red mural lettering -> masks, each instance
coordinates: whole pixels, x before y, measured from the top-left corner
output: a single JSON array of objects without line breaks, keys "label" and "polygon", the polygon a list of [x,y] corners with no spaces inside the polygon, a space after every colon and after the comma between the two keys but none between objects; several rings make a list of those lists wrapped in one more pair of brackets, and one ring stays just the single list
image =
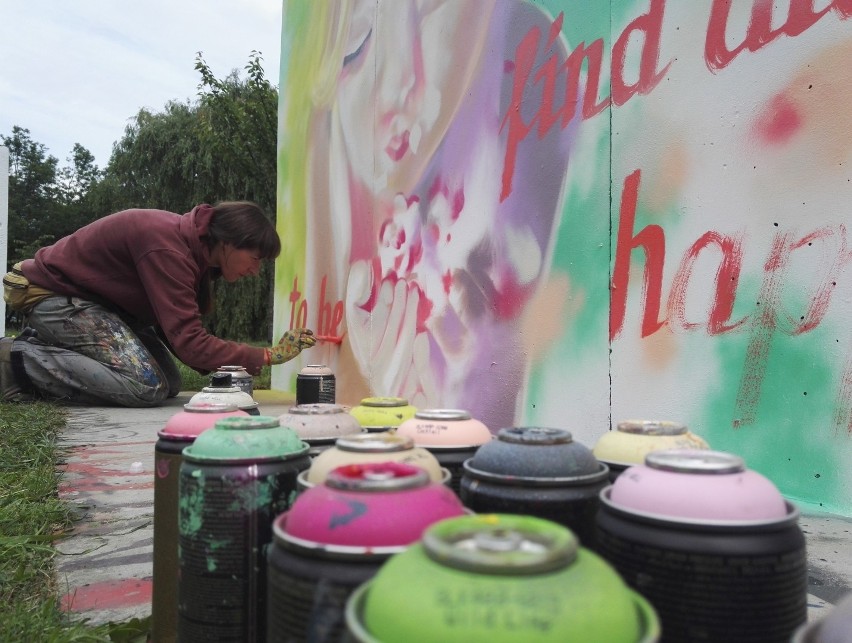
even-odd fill
[{"label": "red mural lettering", "polygon": [[[524,36],[516,48],[514,63],[510,65],[513,75],[511,99],[501,124],[501,131],[507,128],[507,141],[502,178],[501,203],[510,195],[519,145],[538,124],[537,135],[542,139],[557,123],[564,129],[575,116],[577,102],[580,92],[581,72],[584,59],[587,64],[586,85],[584,91],[582,118],[588,119],[602,112],[613,101],[620,106],[636,94],[648,94],[659,84],[672,62],[658,69],[661,34],[665,0],[651,0],[649,11],[639,16],[626,26],[614,46],[611,60],[612,98],[606,96],[598,100],[603,63],[603,39],[597,39],[587,46],[584,41],[578,45],[561,65],[557,65],[556,52],[543,62],[533,75],[536,57],[542,40],[541,28],[534,27]],[[639,78],[633,85],[625,81],[625,65],[630,35],[640,32],[645,34],[640,55]],[[540,86],[541,96],[537,111],[528,122],[524,121],[521,109],[523,104],[532,102],[529,95],[535,86]],[[561,13],[553,23],[545,48],[552,45],[564,19]],[[561,75],[567,81],[561,106],[556,104],[556,84]]]},{"label": "red mural lettering", "polygon": [[845,428],[847,435],[852,436],[852,353],[847,358],[843,374],[840,381],[840,385],[834,413],[834,417],[835,435]]},{"label": "red mural lettering", "polygon": [[571,52],[563,66],[566,75],[565,92],[562,106],[560,110],[561,118],[560,127],[564,129],[576,115],[576,109],[579,98],[581,73],[585,61],[588,70],[582,108],[582,119],[588,119],[600,113],[611,103],[608,96],[598,101],[599,87],[604,53],[603,40],[599,39],[594,41],[586,47],[583,42]]},{"label": "red mural lettering", "polygon": [[337,336],[339,332],[338,328],[343,316],[343,304],[341,299],[335,303],[333,309],[330,302],[326,301],[327,274],[321,279],[319,309],[317,323],[317,330],[319,334],[329,336]]},{"label": "red mural lettering", "polygon": [[[324,275],[321,281],[319,301],[316,307],[318,313],[316,329],[319,335],[339,336],[339,326],[342,321],[344,312],[342,300],[337,300],[332,307],[331,302],[326,301],[327,275]],[[309,305],[307,301],[301,299],[302,294],[298,289],[298,277],[294,277],[293,287],[289,295],[289,301],[291,306],[290,317],[290,328],[306,327],[308,325]]]},{"label": "red mural lettering", "polygon": [[[768,357],[774,333],[779,329],[790,335],[798,335],[814,329],[825,316],[840,273],[852,262],[852,254],[848,249],[845,226],[841,224],[834,228],[825,227],[794,241],[791,233],[778,234],[774,239],[772,247],[764,266],[764,276],[757,304],[759,313],[752,325],[743,373],[736,402],[737,418],[733,424],[740,426],[753,423],[767,366]],[[809,298],[808,312],[797,320],[785,314],[786,327],[781,326],[782,319],[778,313],[781,307],[781,290],[786,281],[791,255],[795,251],[811,245],[816,241],[835,237],[839,239],[837,250],[832,254],[829,268],[822,276],[815,291]],[[844,376],[839,393],[839,404],[848,403],[852,390],[848,389]],[[842,417],[835,414],[836,426],[841,426]]]},{"label": "red mural lettering", "polygon": [[830,264],[812,294],[806,298],[809,302],[808,307],[804,315],[797,317],[785,314],[787,325],[787,332],[792,335],[798,335],[811,331],[821,323],[825,316],[841,272],[852,262],[852,253],[848,247],[847,242],[846,227],[842,224],[835,226],[826,226],[815,231],[800,239],[791,245],[791,251],[810,246],[819,241],[826,242],[833,239],[837,240],[837,247],[835,251],[822,253],[822,257],[829,257]]},{"label": "red mural lettering", "polygon": [[733,0],[713,0],[705,42],[705,62],[710,71],[715,73],[726,67],[743,51],[755,52],[784,34],[793,37],[800,35],[815,24],[832,9],[843,19],[849,18],[852,13],[852,0],[837,0],[818,11],[814,11],[814,0],[790,0],[786,21],[778,28],[772,29],[773,8],[774,0],[754,0],[750,21],[740,44],[729,50],[726,42],[729,18]]},{"label": "red mural lettering", "polygon": [[298,289],[298,277],[294,277],[293,286],[288,299],[291,305],[290,318],[290,323],[289,328],[296,328],[295,322],[296,320],[296,305],[299,301],[301,297],[301,293]]},{"label": "red mural lettering", "polygon": [[505,200],[511,192],[518,144],[528,135],[532,128],[532,122],[528,126],[523,120],[521,110],[528,78],[532,70],[540,36],[540,31],[539,27],[534,27],[523,38],[516,49],[513,74],[514,78],[511,101],[501,126],[501,131],[508,124],[508,133],[507,146],[503,171],[502,183],[501,202]]},{"label": "red mural lettering", "polygon": [[632,250],[641,246],[645,252],[646,262],[642,295],[643,299],[643,307],[642,338],[651,335],[664,325],[665,320],[658,320],[660,307],[665,248],[665,237],[663,229],[658,225],[652,224],[647,226],[634,236],[633,232],[641,173],[639,169],[625,179],[620,210],[615,259],[613,271],[610,313],[610,341],[619,335],[622,329],[625,317],[630,271],[630,259]]},{"label": "red mural lettering", "polygon": [[[325,292],[327,276],[323,276],[320,288],[320,300],[317,304],[318,314],[317,332],[321,335],[338,335],[337,329],[343,319],[343,300],[338,300],[333,307],[325,302]],[[302,299],[302,294],[299,290],[299,277],[293,277],[293,288],[290,292],[290,328],[305,328],[308,324],[308,316],[309,308],[307,300]]]},{"label": "red mural lettering", "polygon": [[732,330],[747,322],[748,316],[733,323],[729,322],[732,313],[742,265],[742,238],[723,235],[714,231],[708,231],[687,250],[675,275],[668,302],[668,316],[670,327],[676,323],[683,329],[696,329],[700,324],[686,321],[685,309],[686,295],[695,262],[701,251],[714,245],[721,251],[722,257],[715,278],[715,295],[707,326],[708,334],[713,335],[721,334]]},{"label": "red mural lettering", "polygon": [[735,405],[736,413],[733,425],[737,427],[752,424],[755,419],[756,411],[765,377],[769,352],[776,327],[776,312],[790,252],[790,234],[776,234],[764,268],[763,280],[756,304],[758,312],[752,324],[739,388]]},{"label": "red mural lettering", "polygon": [[[648,13],[639,16],[625,28],[613,46],[611,83],[612,87],[612,100],[615,105],[623,105],[634,95],[648,93],[661,81],[671,65],[671,61],[661,69],[657,70],[665,4],[665,0],[652,0]],[[636,83],[630,85],[625,82],[624,75],[625,62],[628,43],[632,32],[644,32],[644,41],[640,60],[639,77]]]},{"label": "red mural lettering", "polygon": [[[675,273],[668,299],[666,318],[659,319],[666,248],[665,232],[659,225],[649,224],[638,232],[634,231],[641,176],[640,169],[625,177],[620,208],[610,298],[610,342],[619,337],[625,322],[632,252],[640,247],[645,253],[644,279],[641,297],[643,310],[640,337],[647,337],[666,325],[688,330],[697,329],[701,324],[686,319],[686,302],[697,257],[713,247],[721,253],[721,259],[716,274],[713,300],[707,322],[708,335],[718,335],[748,327],[749,337],[741,379],[737,395],[734,427],[754,423],[774,336],[778,332],[793,336],[809,332],[823,322],[842,272],[852,265],[852,250],[849,246],[845,224],[825,226],[797,239],[792,232],[776,233],[763,267],[763,278],[754,312],[735,321],[731,321],[742,268],[743,254],[743,233],[733,236],[710,230],[704,233],[686,250]],[[824,262],[812,292],[806,292],[807,310],[798,318],[782,311],[783,288],[788,282],[792,254],[817,243],[823,244],[820,255]],[[838,395],[838,409],[835,414],[836,426],[852,427],[848,404],[852,398],[852,374],[848,365]]]},{"label": "red mural lettering", "polygon": [[[587,70],[583,98],[582,119],[588,119],[600,113],[611,104],[622,105],[638,94],[647,95],[660,83],[672,64],[671,60],[660,67],[659,57],[666,0],[651,0],[648,11],[638,16],[626,26],[614,43],[610,62],[611,96],[598,97],[603,65],[603,39],[596,39],[588,45],[582,41],[560,66],[555,52],[535,69],[535,63],[540,47],[552,47],[562,27],[565,15],[561,12],[551,25],[546,42],[542,45],[542,30],[538,27],[531,28],[516,46],[514,61],[508,61],[504,68],[513,74],[511,98],[501,123],[501,131],[508,130],[503,170],[500,202],[505,201],[511,193],[519,145],[535,128],[540,139],[558,124],[563,130],[575,116],[581,88],[581,72],[585,61]],[[728,47],[726,39],[733,0],[713,0],[705,40],[704,58],[709,71],[716,73],[726,67],[743,51],[756,52],[783,35],[794,37],[804,33],[832,10],[843,20],[852,17],[852,0],[837,0],[820,10],[814,10],[814,0],[790,0],[786,20],[780,27],[772,29],[772,23],[775,0],[753,0],[750,20],[740,43],[732,48]],[[638,79],[632,84],[625,79],[627,51],[632,35],[642,35]],[[535,87],[541,88],[537,110],[528,123],[523,119],[522,106],[535,103],[532,93]],[[560,76],[564,76],[566,85],[561,105],[557,105],[556,87]]]},{"label": "red mural lettering", "polygon": [[[540,68],[535,77],[534,82],[539,83],[544,80],[542,87],[541,106],[538,114],[530,124],[530,127],[537,118],[538,121],[538,135],[541,139],[561,118],[559,111],[553,110],[555,92],[559,68],[556,56],[551,56]],[[551,26],[547,46],[551,46],[557,37],[563,21],[563,15],[561,12]]]}]

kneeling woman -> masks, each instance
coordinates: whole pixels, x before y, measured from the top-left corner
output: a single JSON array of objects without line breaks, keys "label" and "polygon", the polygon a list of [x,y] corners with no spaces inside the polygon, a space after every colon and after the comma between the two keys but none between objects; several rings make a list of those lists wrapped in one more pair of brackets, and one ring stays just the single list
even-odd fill
[{"label": "kneeling woman", "polygon": [[155,406],[180,392],[180,375],[170,353],[192,368],[207,373],[224,364],[239,364],[255,375],[267,364],[282,364],[316,343],[311,330],[289,330],[278,344],[265,348],[219,339],[205,330],[200,316],[210,308],[212,281],[219,276],[229,282],[259,273],[262,260],[276,258],[282,246],[274,227],[258,205],[246,202],[226,202],[213,206],[203,204],[182,215],[161,210],[133,209],[111,214],[42,249],[20,265],[20,271],[31,285],[25,311],[26,330],[17,339],[3,338],[0,352],[3,398],[9,400],[31,393],[50,399],[86,404],[112,404],[131,407]]}]

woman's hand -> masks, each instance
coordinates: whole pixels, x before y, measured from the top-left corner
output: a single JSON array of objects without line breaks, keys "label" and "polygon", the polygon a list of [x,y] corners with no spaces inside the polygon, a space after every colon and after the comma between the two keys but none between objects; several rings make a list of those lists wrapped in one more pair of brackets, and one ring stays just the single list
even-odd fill
[{"label": "woman's hand", "polygon": [[285,332],[278,344],[265,349],[267,358],[267,363],[271,365],[282,364],[296,357],[303,349],[312,347],[316,344],[316,339],[312,330],[303,328],[298,328],[289,330]]}]

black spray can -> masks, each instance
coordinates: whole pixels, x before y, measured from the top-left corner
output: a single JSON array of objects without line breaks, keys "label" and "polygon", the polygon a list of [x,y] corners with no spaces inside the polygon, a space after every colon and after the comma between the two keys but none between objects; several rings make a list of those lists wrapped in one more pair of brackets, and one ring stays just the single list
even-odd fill
[{"label": "black spray can", "polygon": [[252,642],[264,640],[266,617],[266,551],[272,540],[272,525],[276,516],[288,509],[297,496],[297,475],[309,467],[308,445],[301,441],[292,429],[281,427],[277,418],[262,416],[222,419],[198,437],[192,445],[184,449],[179,481],[179,539],[178,640],[185,642],[207,640]]},{"label": "black spray can", "polygon": [[335,377],[330,368],[325,365],[307,365],[298,373],[296,385],[296,396],[297,404],[335,403]]},{"label": "black spray can", "polygon": [[232,380],[232,385],[251,396],[253,395],[253,378],[243,366],[235,365],[224,365],[217,368],[217,373],[227,373],[231,375]]}]

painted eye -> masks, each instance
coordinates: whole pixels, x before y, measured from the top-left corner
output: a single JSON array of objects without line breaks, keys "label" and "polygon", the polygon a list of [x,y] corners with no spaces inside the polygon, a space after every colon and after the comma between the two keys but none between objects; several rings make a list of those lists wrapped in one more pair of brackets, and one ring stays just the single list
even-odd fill
[{"label": "painted eye", "polygon": [[355,50],[350,53],[345,55],[343,61],[343,66],[345,67],[350,64],[354,61],[360,56],[367,44],[370,38],[372,33],[372,29],[370,29],[365,35],[360,43]]},{"label": "painted eye", "polygon": [[343,68],[357,60],[364,51],[371,37],[375,16],[376,6],[371,2],[361,1],[354,4],[350,19],[343,60]]}]

